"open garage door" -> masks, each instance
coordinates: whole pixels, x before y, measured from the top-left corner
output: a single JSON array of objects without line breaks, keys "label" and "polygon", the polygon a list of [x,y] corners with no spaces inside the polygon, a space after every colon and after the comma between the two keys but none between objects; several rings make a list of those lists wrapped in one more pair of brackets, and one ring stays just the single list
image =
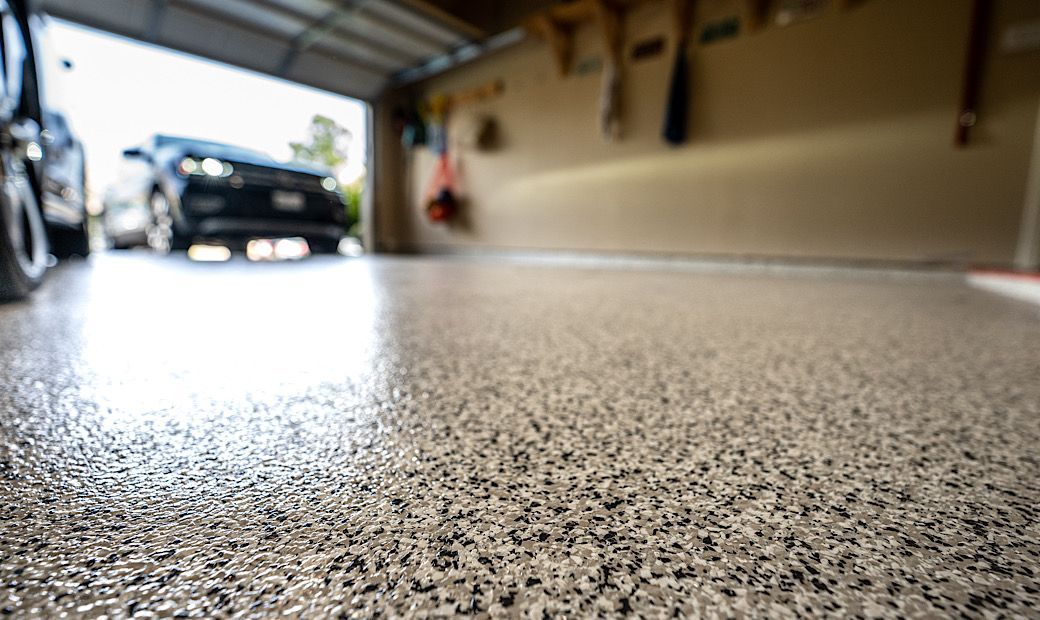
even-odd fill
[{"label": "open garage door", "polygon": [[39,7],[53,16],[91,27],[364,100],[373,100],[395,77],[466,45],[484,35],[477,29],[419,1],[361,0],[40,0]]}]

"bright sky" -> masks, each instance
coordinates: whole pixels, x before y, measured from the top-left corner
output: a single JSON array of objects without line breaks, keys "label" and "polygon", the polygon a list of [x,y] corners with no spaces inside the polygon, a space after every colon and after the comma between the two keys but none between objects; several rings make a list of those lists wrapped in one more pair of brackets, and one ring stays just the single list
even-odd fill
[{"label": "bright sky", "polygon": [[85,147],[90,188],[95,197],[102,195],[106,187],[118,178],[122,149],[141,143],[154,132],[206,139],[256,149],[283,161],[291,158],[290,141],[305,141],[311,118],[317,113],[331,118],[355,134],[349,155],[350,167],[360,171],[365,159],[365,106],[358,101],[88,29],[51,19],[45,44],[50,44],[54,58],[68,58],[75,65],[70,71],[48,66],[47,85],[55,103],[66,115]]}]

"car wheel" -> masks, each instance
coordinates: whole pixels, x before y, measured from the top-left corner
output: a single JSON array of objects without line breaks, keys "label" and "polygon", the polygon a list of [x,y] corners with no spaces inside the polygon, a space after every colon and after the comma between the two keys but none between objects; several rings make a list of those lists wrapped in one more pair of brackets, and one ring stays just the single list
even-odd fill
[{"label": "car wheel", "polygon": [[174,250],[181,250],[186,249],[188,244],[185,239],[176,233],[170,204],[165,194],[157,190],[152,195],[150,202],[151,220],[147,228],[147,245],[154,251],[161,254],[167,254]]},{"label": "car wheel", "polygon": [[48,255],[48,242],[38,194],[30,179],[30,173],[24,161],[13,153],[10,148],[4,148],[0,153],[0,222],[0,299],[13,299],[25,296],[40,284],[47,269]]}]

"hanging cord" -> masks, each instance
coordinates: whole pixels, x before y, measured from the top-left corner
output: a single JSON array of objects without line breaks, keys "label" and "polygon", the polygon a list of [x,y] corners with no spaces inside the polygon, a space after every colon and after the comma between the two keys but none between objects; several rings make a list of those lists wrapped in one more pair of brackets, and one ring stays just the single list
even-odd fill
[{"label": "hanging cord", "polygon": [[454,168],[451,163],[449,153],[445,150],[439,155],[435,166],[433,175],[427,187],[425,197],[428,202],[438,197],[442,192],[446,190],[454,193],[456,186]]}]

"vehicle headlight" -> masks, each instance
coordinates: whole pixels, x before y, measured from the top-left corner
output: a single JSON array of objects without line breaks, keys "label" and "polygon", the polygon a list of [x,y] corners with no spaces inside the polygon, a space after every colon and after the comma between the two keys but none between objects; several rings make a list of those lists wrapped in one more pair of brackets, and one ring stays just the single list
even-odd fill
[{"label": "vehicle headlight", "polygon": [[321,180],[321,186],[326,190],[330,192],[335,192],[338,186],[338,183],[335,178],[331,177],[326,177]]},{"label": "vehicle headlight", "polygon": [[233,165],[215,158],[207,158],[201,159],[189,156],[182,159],[177,166],[177,172],[182,176],[205,176],[226,178],[232,175],[234,171]]},{"label": "vehicle headlight", "polygon": [[206,158],[202,160],[201,166],[202,170],[207,176],[220,177],[230,176],[233,172],[233,167],[228,163],[215,158]]},{"label": "vehicle headlight", "polygon": [[193,158],[189,157],[185,157],[179,164],[177,170],[183,176],[187,176],[199,173],[199,162]]}]

